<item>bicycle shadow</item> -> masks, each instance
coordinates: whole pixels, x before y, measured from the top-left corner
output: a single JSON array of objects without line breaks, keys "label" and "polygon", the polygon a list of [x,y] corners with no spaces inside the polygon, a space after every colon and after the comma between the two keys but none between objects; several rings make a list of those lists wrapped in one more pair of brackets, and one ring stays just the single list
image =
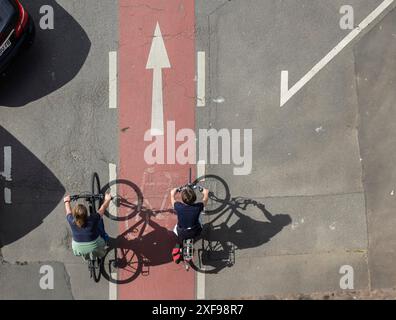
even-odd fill
[{"label": "bicycle shadow", "polygon": [[[289,214],[274,214],[267,210],[264,204],[251,198],[237,197],[232,197],[226,182],[221,178],[211,174],[210,179],[217,179],[223,186],[224,191],[222,198],[217,197],[214,192],[210,192],[210,200],[213,206],[207,210],[206,222],[201,236],[198,240],[200,243],[200,257],[199,262],[202,266],[195,266],[196,271],[207,273],[217,273],[227,267],[231,267],[235,262],[235,250],[244,250],[261,246],[269,242],[274,237],[282,231],[282,229],[293,222]],[[255,207],[259,210],[259,214],[253,211]],[[207,180],[206,176],[199,179]]]},{"label": "bicycle shadow", "polygon": [[[160,214],[174,214],[173,209],[157,210],[148,209],[142,205],[144,197],[139,187],[130,181],[123,179],[110,182],[102,188],[102,193],[117,184],[122,184],[125,189],[126,185],[130,191],[124,189],[122,193],[134,193],[133,200],[118,196],[114,199],[117,205],[118,211],[122,212],[121,216],[115,217],[107,211],[106,216],[113,220],[124,223],[127,228],[116,237],[110,239],[110,245],[105,257],[103,267],[102,274],[108,281],[119,284],[130,283],[140,276],[148,276],[150,272],[150,267],[166,264],[172,262],[172,257],[171,252],[176,243],[177,239],[173,232],[162,226],[153,219]],[[111,275],[117,272],[117,280]],[[134,221],[133,225],[129,225],[130,221]],[[116,266],[111,265],[116,260]]]}]

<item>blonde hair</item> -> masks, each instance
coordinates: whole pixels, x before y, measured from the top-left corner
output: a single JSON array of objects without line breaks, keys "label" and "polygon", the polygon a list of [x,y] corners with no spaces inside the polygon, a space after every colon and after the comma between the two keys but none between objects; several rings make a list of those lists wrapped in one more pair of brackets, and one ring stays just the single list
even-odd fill
[{"label": "blonde hair", "polygon": [[72,211],[73,216],[76,224],[79,228],[82,228],[85,224],[88,217],[88,214],[87,209],[84,205],[80,204],[79,204],[73,208]]}]

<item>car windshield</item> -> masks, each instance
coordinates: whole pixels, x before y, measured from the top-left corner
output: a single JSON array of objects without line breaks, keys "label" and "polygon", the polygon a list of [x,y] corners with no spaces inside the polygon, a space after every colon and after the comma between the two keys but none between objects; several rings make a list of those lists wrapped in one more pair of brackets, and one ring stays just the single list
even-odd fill
[{"label": "car windshield", "polygon": [[3,30],[9,22],[12,17],[16,11],[14,7],[11,3],[10,0],[0,0],[0,32],[4,31]]}]

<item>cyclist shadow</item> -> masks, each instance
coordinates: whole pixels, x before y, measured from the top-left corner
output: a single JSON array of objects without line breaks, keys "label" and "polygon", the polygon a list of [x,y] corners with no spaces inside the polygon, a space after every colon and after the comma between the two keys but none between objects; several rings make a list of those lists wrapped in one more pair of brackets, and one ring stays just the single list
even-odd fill
[{"label": "cyclist shadow", "polygon": [[[114,283],[121,284],[130,283],[140,276],[148,276],[150,273],[150,267],[160,265],[166,264],[172,261],[171,252],[176,243],[176,238],[173,233],[165,227],[153,220],[158,214],[174,214],[173,209],[157,210],[148,209],[142,206],[143,200],[143,194],[136,185],[129,181],[123,180],[118,181],[128,185],[133,188],[138,196],[137,205],[122,200],[118,202],[125,208],[129,209],[131,213],[119,218],[118,221],[126,221],[126,230],[124,231],[115,238],[111,238],[109,242],[109,248],[104,259],[102,273],[107,280]],[[116,271],[118,278],[116,279],[112,276]],[[135,221],[131,226],[130,221]],[[113,264],[116,260],[116,266]]]},{"label": "cyclist shadow", "polygon": [[228,187],[223,179],[212,175],[211,178],[215,178],[223,184],[225,192],[220,200],[214,193],[210,193],[210,201],[216,205],[217,209],[209,208],[205,220],[203,231],[199,240],[201,244],[199,262],[202,266],[195,268],[199,271],[205,273],[217,273],[223,269],[234,265],[235,261],[235,250],[241,250],[258,247],[267,243],[284,229],[283,228],[291,224],[292,220],[289,214],[273,214],[266,208],[264,204],[253,199],[241,197],[231,197]]},{"label": "cyclist shadow", "polygon": [[[166,210],[154,211],[149,209],[143,208],[139,213],[140,218],[145,221],[143,226],[138,231],[136,226],[140,223],[139,221],[134,225],[132,226],[121,235],[117,237],[116,242],[118,247],[123,249],[132,250],[143,258],[144,266],[147,267],[160,265],[168,263],[172,261],[170,253],[176,243],[176,239],[173,232],[162,226],[152,219],[154,217],[159,213],[173,213],[172,209]],[[125,233],[134,236],[130,241],[125,235]]]},{"label": "cyclist shadow", "polygon": [[[240,250],[257,247],[270,241],[275,236],[282,231],[283,228],[292,223],[292,220],[290,216],[286,214],[273,214],[267,210],[264,204],[251,199],[232,198],[228,204],[226,210],[228,210],[238,219],[229,227],[227,223],[230,219],[225,221],[220,224],[214,226],[214,221],[211,222],[212,227],[208,233],[206,239],[209,241],[221,241],[223,242],[227,240],[233,243]],[[245,214],[249,205],[256,206],[267,221],[256,220]]]}]

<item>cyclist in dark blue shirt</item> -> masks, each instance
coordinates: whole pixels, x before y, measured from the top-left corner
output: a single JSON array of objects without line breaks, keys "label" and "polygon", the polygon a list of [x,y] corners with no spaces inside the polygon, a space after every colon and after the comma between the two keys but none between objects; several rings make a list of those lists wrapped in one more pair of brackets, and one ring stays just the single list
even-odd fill
[{"label": "cyclist in dark blue shirt", "polygon": [[173,231],[178,237],[180,241],[187,239],[193,239],[200,235],[202,229],[202,225],[200,221],[200,215],[206,205],[207,205],[209,197],[209,192],[206,188],[202,190],[203,196],[202,202],[196,202],[197,197],[193,189],[189,187],[185,187],[181,192],[181,196],[182,202],[176,201],[177,187],[171,191],[171,203],[177,214],[178,218],[178,222],[175,227]]},{"label": "cyclist in dark blue shirt", "polygon": [[99,251],[101,256],[105,246],[108,241],[108,236],[104,229],[103,216],[111,201],[111,196],[106,193],[103,205],[99,208],[98,212],[93,212],[89,215],[86,206],[79,204],[73,208],[71,207],[70,202],[71,200],[69,195],[64,198],[66,217],[72,232],[72,245],[73,253],[78,256],[88,254],[86,253],[97,251]]}]

